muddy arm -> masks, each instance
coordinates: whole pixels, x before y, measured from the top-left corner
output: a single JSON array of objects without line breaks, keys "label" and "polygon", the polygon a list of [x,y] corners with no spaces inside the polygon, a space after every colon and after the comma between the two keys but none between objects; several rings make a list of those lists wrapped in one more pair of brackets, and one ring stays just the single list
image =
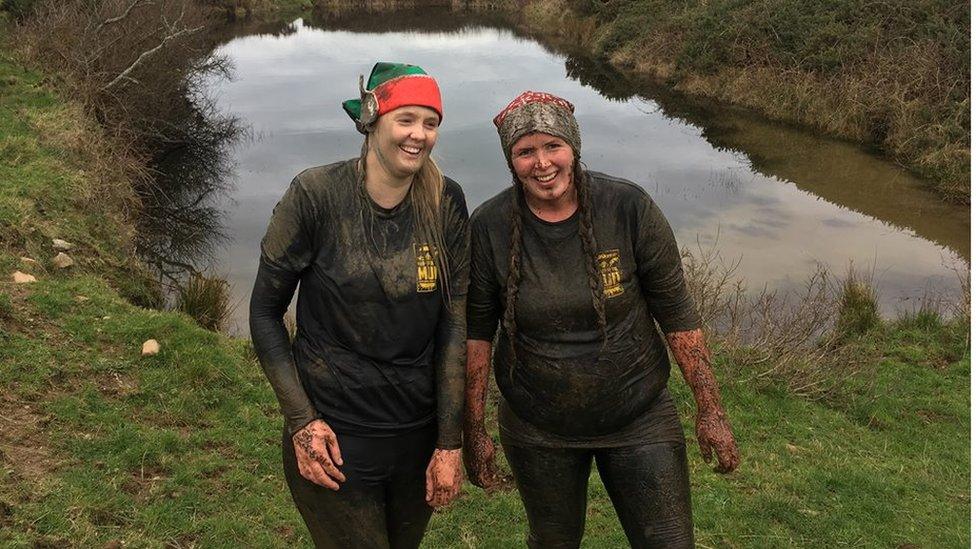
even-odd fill
[{"label": "muddy arm", "polygon": [[285,426],[289,434],[293,434],[319,416],[312,405],[300,381],[293,357],[289,338],[283,318],[299,280],[299,274],[275,269],[261,260],[250,303],[250,317],[249,322],[252,342],[265,374],[273,388],[285,420]]},{"label": "muddy arm", "polygon": [[491,341],[467,339],[467,373],[465,385],[464,442],[464,462],[470,481],[475,485],[488,490],[504,486],[508,480],[499,471],[495,457],[496,451],[494,444],[486,429],[484,418],[487,388],[490,368]]},{"label": "muddy arm", "polygon": [[440,349],[435,367],[437,390],[438,437],[437,449],[460,449],[461,445],[465,374],[464,370],[466,326],[465,317],[466,301],[464,295],[456,295],[444,307],[444,313],[438,327],[437,339]]},{"label": "muddy arm", "polygon": [[491,342],[487,341],[467,339],[467,355],[464,418],[465,432],[470,432],[474,429],[484,430],[484,415],[490,366]]},{"label": "muddy arm", "polygon": [[692,391],[697,406],[696,423],[696,433],[705,462],[711,462],[712,449],[716,453],[718,460],[716,471],[726,473],[733,471],[739,465],[739,454],[737,445],[722,405],[717,381],[712,371],[710,355],[701,328],[687,331],[678,331],[667,333],[666,338],[670,349],[685,379]]}]

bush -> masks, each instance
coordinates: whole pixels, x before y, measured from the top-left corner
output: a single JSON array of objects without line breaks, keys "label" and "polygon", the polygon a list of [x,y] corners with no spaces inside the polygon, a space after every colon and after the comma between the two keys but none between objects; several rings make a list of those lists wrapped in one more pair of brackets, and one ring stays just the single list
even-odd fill
[{"label": "bush", "polygon": [[851,268],[842,283],[838,306],[839,310],[836,328],[839,336],[844,339],[862,335],[875,328],[881,324],[875,291],[869,280],[862,278]]},{"label": "bush", "polygon": [[0,4],[0,12],[5,12],[17,20],[22,20],[30,15],[37,0],[3,0]]},{"label": "bush", "polygon": [[231,313],[229,285],[225,280],[215,276],[211,277],[200,274],[192,274],[180,289],[177,300],[176,309],[187,314],[196,320],[203,328],[213,331],[219,331],[225,327]]}]

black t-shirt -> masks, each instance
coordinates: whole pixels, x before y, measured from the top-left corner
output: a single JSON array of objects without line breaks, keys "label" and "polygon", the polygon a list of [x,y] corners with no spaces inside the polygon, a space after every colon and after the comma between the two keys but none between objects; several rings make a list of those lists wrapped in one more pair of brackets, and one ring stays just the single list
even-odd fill
[{"label": "black t-shirt", "polygon": [[[502,437],[513,443],[554,446],[617,446],[652,441],[683,440],[672,402],[666,390],[670,367],[666,345],[655,326],[655,319],[664,332],[691,330],[701,326],[684,281],[680,255],[668,222],[645,191],[633,183],[589,171],[594,232],[606,306],[607,330],[604,344],[593,307],[581,240],[578,234],[579,211],[565,221],[551,223],[539,219],[521,202],[519,215],[523,215],[521,276],[515,312],[517,364],[510,371],[507,333],[500,329],[494,359],[495,377],[503,398],[499,415]],[[510,244],[511,188],[484,203],[471,216],[471,278],[468,296],[468,339],[492,340],[504,311]]]},{"label": "black t-shirt", "polygon": [[314,408],[338,432],[375,436],[393,434],[426,425],[435,420],[437,404],[435,364],[438,344],[464,345],[462,341],[438,341],[438,328],[448,310],[441,287],[444,278],[437,261],[437,253],[449,253],[451,299],[464,300],[467,282],[467,211],[461,187],[446,177],[441,207],[445,215],[445,250],[437,250],[433,243],[415,238],[413,205],[409,196],[392,210],[375,205],[358,182],[355,160],[308,169],[297,176],[275,209],[261,247],[261,261],[273,272],[301,273],[297,310],[297,333],[292,349],[299,378]]}]

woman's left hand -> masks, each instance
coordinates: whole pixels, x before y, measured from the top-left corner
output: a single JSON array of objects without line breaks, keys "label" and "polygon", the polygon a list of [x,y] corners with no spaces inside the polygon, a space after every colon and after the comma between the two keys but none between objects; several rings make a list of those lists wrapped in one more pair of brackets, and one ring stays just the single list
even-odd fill
[{"label": "woman's left hand", "polygon": [[452,450],[440,449],[435,449],[426,471],[426,500],[429,505],[436,509],[446,506],[459,496],[462,480],[461,457],[461,449]]},{"label": "woman's left hand", "polygon": [[713,449],[718,461],[715,467],[715,471],[721,473],[730,473],[738,467],[740,460],[739,450],[728,421],[723,410],[719,408],[698,413],[696,419],[696,433],[702,455],[706,463],[711,463]]}]

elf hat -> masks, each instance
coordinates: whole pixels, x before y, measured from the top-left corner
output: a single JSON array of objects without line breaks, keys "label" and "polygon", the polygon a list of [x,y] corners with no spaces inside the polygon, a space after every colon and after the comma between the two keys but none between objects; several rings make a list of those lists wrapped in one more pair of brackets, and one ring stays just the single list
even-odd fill
[{"label": "elf hat", "polygon": [[361,133],[366,134],[368,127],[384,114],[403,106],[414,105],[432,108],[443,119],[441,96],[436,81],[418,66],[399,63],[379,62],[374,65],[365,87],[363,75],[359,78],[360,99],[351,99],[343,102],[342,107],[353,120]]}]

